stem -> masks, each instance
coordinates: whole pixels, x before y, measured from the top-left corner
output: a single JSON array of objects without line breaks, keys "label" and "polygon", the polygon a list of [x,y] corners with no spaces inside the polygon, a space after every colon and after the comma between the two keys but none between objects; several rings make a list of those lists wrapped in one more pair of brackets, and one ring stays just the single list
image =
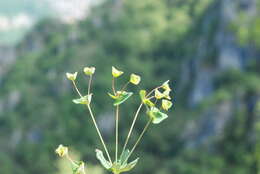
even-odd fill
[{"label": "stem", "polygon": [[116,123],[116,146],[115,157],[116,159],[115,160],[117,163],[118,153],[118,129],[119,115],[119,106],[116,106],[116,119],[115,117]]},{"label": "stem", "polygon": [[75,89],[80,97],[82,97],[82,95],[76,85],[75,81],[73,80],[72,82]]},{"label": "stem", "polygon": [[127,136],[127,138],[124,145],[123,150],[124,151],[126,147],[132,132],[134,126],[137,118],[141,109],[143,105],[143,103],[141,103],[137,110],[135,115],[131,126],[129,132]]},{"label": "stem", "polygon": [[110,162],[112,165],[112,162],[106,146],[106,144],[105,144],[99,129],[98,127],[95,119],[91,109],[90,106],[91,105],[87,105],[89,111],[93,122],[97,132],[101,141],[105,151]]},{"label": "stem", "polygon": [[133,147],[129,154],[129,158],[137,146],[143,136],[145,132],[149,126],[152,120],[153,119],[149,119],[149,120],[145,126],[141,134]]},{"label": "stem", "polygon": [[124,91],[126,87],[127,87],[130,82],[129,81],[122,87],[121,91]]},{"label": "stem", "polygon": [[113,76],[112,81],[112,88],[114,95],[116,95],[115,86],[115,80]]},{"label": "stem", "polygon": [[90,93],[90,89],[92,81],[92,75],[90,75],[88,86],[88,96]]},{"label": "stem", "polygon": [[66,156],[69,161],[74,165],[76,166],[77,164],[72,160],[68,154]]}]

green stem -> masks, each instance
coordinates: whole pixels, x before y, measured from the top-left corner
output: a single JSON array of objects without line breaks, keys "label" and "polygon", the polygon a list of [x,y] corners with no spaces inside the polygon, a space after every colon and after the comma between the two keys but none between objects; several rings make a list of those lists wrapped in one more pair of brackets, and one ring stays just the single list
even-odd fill
[{"label": "green stem", "polygon": [[117,162],[118,156],[118,128],[119,122],[118,124],[119,120],[119,106],[116,106],[116,119],[115,117],[116,125],[116,144],[115,159],[116,163]]},{"label": "green stem", "polygon": [[80,97],[82,97],[82,95],[77,87],[77,86],[74,80],[72,82],[75,89]]},{"label": "green stem", "polygon": [[130,82],[129,81],[122,87],[121,91],[124,91]]},{"label": "green stem", "polygon": [[144,134],[148,128],[152,120],[153,119],[149,119],[149,120],[145,126],[141,134],[133,147],[129,154],[129,158],[134,151],[137,146],[142,138]]},{"label": "green stem", "polygon": [[95,119],[91,109],[90,106],[91,105],[87,105],[89,111],[93,122],[97,132],[101,141],[107,156],[111,164],[112,164],[112,162],[108,151],[105,143],[104,142],[103,138],[98,127]]},{"label": "green stem", "polygon": [[90,90],[92,81],[92,75],[90,75],[88,86],[88,96],[90,94]]},{"label": "green stem", "polygon": [[123,147],[123,151],[124,151],[127,145],[131,135],[133,129],[136,122],[136,120],[143,105],[143,103],[141,103],[136,112],[131,126],[128,134],[125,142]]},{"label": "green stem", "polygon": [[114,95],[116,95],[115,86],[115,78],[113,76],[112,81],[112,88]]}]

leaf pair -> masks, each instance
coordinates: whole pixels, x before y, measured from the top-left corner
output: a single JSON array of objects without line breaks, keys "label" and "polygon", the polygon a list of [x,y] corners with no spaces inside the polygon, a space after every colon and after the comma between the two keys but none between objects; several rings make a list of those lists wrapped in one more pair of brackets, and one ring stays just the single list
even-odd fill
[{"label": "leaf pair", "polygon": [[120,105],[121,104],[127,100],[127,99],[133,95],[133,93],[131,92],[121,91],[117,91],[117,94],[115,95],[111,95],[113,94],[108,93],[109,96],[115,100],[113,105],[116,106]]},{"label": "leaf pair", "polygon": [[122,153],[118,161],[116,161],[112,164],[108,161],[105,158],[102,151],[97,149],[96,150],[96,156],[97,158],[101,163],[107,170],[111,171],[116,174],[120,174],[120,173],[129,171],[134,168],[137,163],[139,159],[139,158],[129,163],[127,163],[130,153],[130,151],[128,149],[122,152]]}]

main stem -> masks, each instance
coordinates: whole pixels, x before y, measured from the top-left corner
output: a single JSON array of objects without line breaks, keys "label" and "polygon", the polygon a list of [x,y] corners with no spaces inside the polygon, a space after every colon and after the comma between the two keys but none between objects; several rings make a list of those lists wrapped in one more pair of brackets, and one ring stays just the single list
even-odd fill
[{"label": "main stem", "polygon": [[116,147],[115,156],[115,160],[117,163],[118,155],[118,132],[119,118],[119,106],[116,106],[116,119],[115,117],[116,123]]},{"label": "main stem", "polygon": [[107,156],[111,164],[112,164],[112,162],[109,154],[105,143],[104,142],[103,138],[98,127],[95,119],[91,109],[90,106],[91,105],[87,105],[89,111],[93,122],[97,132],[101,141]]},{"label": "main stem", "polygon": [[124,145],[123,147],[123,151],[124,151],[126,147],[132,132],[134,126],[137,118],[141,109],[141,108],[143,104],[144,103],[141,103],[137,110],[135,115],[131,126],[128,134]]},{"label": "main stem", "polygon": [[92,81],[92,75],[90,75],[88,86],[88,96],[90,94],[90,90]]},{"label": "main stem", "polygon": [[144,134],[148,128],[152,120],[153,119],[149,119],[149,120],[145,126],[141,134],[133,147],[129,154],[129,158],[139,143],[142,138]]}]

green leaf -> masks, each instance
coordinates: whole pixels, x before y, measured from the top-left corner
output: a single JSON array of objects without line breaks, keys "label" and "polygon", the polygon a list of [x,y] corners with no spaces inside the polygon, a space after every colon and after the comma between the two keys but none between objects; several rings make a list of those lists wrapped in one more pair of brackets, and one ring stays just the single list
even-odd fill
[{"label": "green leaf", "polygon": [[148,112],[149,117],[152,118],[152,123],[154,124],[158,124],[167,118],[168,118],[168,115],[164,113],[161,112],[158,108],[154,107],[152,107]]},{"label": "green leaf", "polygon": [[127,163],[128,158],[130,153],[129,149],[125,149],[122,153],[119,159],[119,163],[122,165],[126,163]]},{"label": "green leaf", "polygon": [[113,166],[112,165],[109,161],[106,160],[104,156],[102,151],[98,149],[96,149],[96,156],[97,158],[103,166],[104,167],[107,169],[109,169]]},{"label": "green leaf", "polygon": [[120,167],[119,172],[120,173],[129,171],[133,169],[136,165],[139,159],[138,157],[137,159],[127,164]]},{"label": "green leaf", "polygon": [[133,95],[133,93],[132,92],[128,92],[122,91],[115,100],[114,105],[115,106],[117,106],[121,104],[126,101],[129,97]]}]

